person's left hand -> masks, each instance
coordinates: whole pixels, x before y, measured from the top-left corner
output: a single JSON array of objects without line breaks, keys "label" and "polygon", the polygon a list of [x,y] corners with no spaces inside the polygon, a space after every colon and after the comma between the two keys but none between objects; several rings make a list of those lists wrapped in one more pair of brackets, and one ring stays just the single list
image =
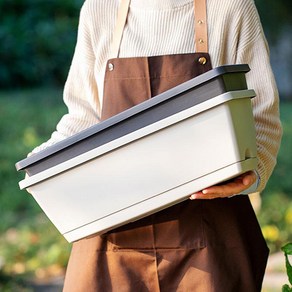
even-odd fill
[{"label": "person's left hand", "polygon": [[221,184],[209,187],[199,192],[192,194],[190,197],[191,200],[200,199],[208,199],[223,198],[232,196],[236,194],[239,194],[250,187],[256,180],[256,175],[253,171],[249,171],[249,172],[243,174],[235,178]]}]

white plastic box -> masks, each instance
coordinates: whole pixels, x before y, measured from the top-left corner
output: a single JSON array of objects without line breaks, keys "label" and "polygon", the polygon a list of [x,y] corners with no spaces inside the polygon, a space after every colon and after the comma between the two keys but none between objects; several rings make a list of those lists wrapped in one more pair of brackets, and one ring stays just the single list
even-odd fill
[{"label": "white plastic box", "polygon": [[257,167],[255,133],[251,102],[251,98],[255,96],[254,91],[246,89],[245,74],[249,68],[245,65],[236,65],[217,68],[172,89],[53,146],[33,156],[18,162],[16,166],[18,170],[25,170],[29,177],[20,182],[21,189],[28,189],[38,203],[50,219],[69,242],[94,234],[100,234],[129,222],[133,221],[187,199],[191,194],[204,188],[226,180]]}]

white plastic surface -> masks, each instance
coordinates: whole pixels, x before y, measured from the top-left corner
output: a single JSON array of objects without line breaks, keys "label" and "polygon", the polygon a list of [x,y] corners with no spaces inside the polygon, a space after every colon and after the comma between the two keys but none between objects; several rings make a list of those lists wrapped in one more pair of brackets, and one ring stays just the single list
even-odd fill
[{"label": "white plastic surface", "polygon": [[254,91],[240,91],[227,93],[201,104],[125,136],[26,179],[20,183],[22,188],[28,188],[47,215],[68,241],[74,241],[94,233],[101,233],[112,228],[144,216],[188,198],[190,194],[206,187],[230,178],[243,172],[256,168],[256,149],[254,129],[250,98]]}]

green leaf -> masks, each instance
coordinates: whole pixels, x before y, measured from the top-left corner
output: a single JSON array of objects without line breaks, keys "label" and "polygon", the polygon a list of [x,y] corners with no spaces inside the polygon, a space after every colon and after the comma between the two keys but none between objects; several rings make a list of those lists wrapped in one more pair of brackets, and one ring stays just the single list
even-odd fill
[{"label": "green leaf", "polygon": [[287,284],[282,287],[282,292],[292,292],[292,290]]},{"label": "green leaf", "polygon": [[292,267],[289,261],[288,255],[292,255],[292,243],[289,243],[287,244],[281,248],[285,255],[286,269],[289,281],[292,286]]},{"label": "green leaf", "polygon": [[287,244],[281,248],[281,249],[284,253],[288,255],[292,255],[292,243],[289,243]]},{"label": "green leaf", "polygon": [[289,281],[292,286],[292,267],[290,263],[289,262],[288,256],[289,255],[285,254],[286,264],[286,268]]}]

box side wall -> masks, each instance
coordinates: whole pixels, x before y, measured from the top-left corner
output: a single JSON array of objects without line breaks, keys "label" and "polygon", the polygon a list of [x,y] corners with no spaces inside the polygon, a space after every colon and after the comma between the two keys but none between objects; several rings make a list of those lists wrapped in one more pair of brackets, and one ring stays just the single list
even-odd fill
[{"label": "box side wall", "polygon": [[153,134],[118,149],[100,157],[36,185],[30,188],[37,201],[60,231],[64,233],[115,212],[159,194],[231,164],[235,163],[240,159],[237,142],[234,136],[232,121],[230,117],[230,105],[226,103]]}]

